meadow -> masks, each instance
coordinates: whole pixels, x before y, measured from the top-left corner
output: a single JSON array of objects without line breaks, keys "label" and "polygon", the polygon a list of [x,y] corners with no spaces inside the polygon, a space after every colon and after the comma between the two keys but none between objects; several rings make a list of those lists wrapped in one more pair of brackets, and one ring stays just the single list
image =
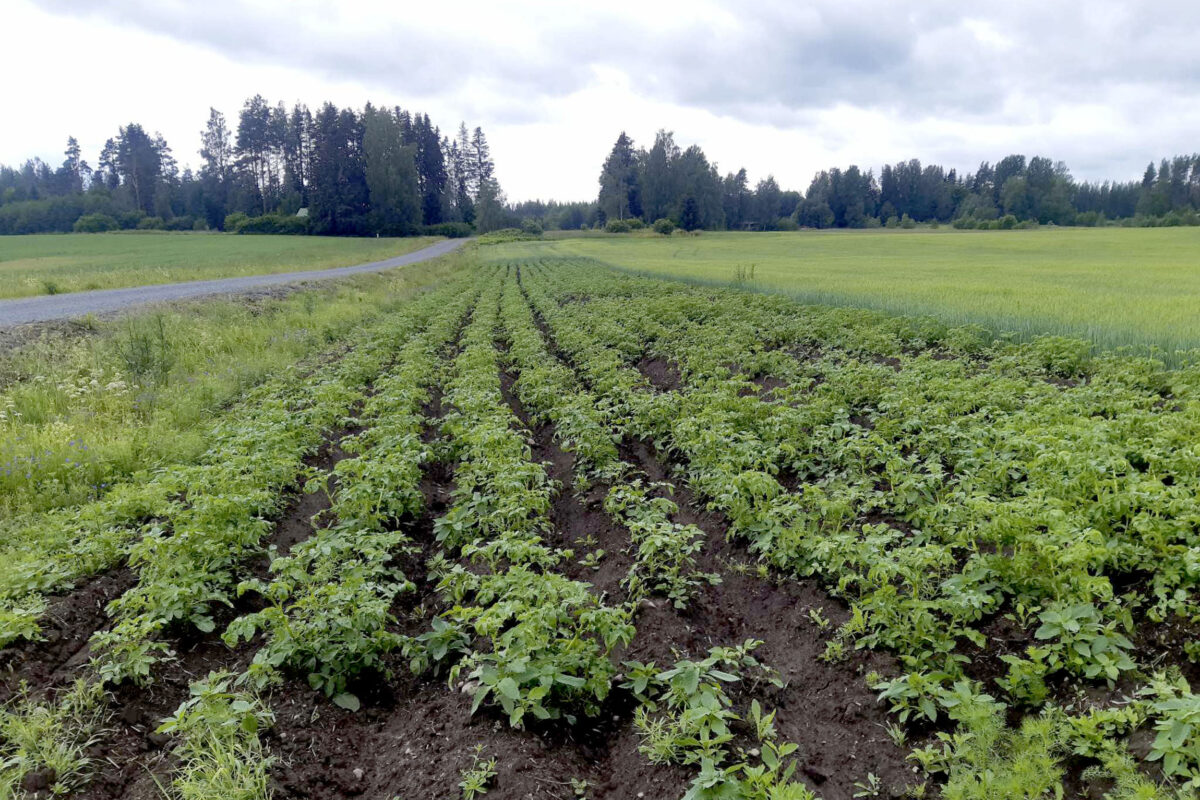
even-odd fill
[{"label": "meadow", "polygon": [[0,237],[0,298],[8,298],[273,273],[334,268],[381,260],[417,250],[436,241],[432,237],[380,238],[303,237],[266,235],[234,235],[182,232],[125,232],[101,234],[49,234]]},{"label": "meadow", "polygon": [[[1200,367],[1099,350],[1086,340],[1046,334],[1015,342],[941,320],[845,306],[806,305],[778,293],[645,277],[578,253],[555,254],[579,242],[492,243],[485,236],[449,257],[245,306],[225,299],[135,315],[25,344],[0,360],[0,702],[0,798],[407,798],[602,800],[1032,800],[1186,800],[1200,789]],[[669,245],[719,247],[724,237],[669,240]],[[655,240],[614,241],[633,252]]]},{"label": "meadow", "polygon": [[802,302],[868,307],[906,315],[931,315],[955,324],[979,324],[999,332],[1012,331],[1025,338],[1045,332],[1085,337],[1103,347],[1160,348],[1167,352],[1200,348],[1200,228],[1049,228],[1009,231],[924,230],[818,231],[771,233],[703,233],[698,236],[611,235],[567,238],[513,247],[515,253],[590,257],[621,268],[665,276],[781,292]]}]

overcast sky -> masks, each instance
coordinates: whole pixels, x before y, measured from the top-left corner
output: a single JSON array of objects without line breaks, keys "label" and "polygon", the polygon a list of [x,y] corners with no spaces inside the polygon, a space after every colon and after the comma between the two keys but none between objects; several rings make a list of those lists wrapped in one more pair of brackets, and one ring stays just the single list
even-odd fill
[{"label": "overcast sky", "polygon": [[817,170],[856,163],[866,168],[913,157],[966,170],[1014,151],[1065,160],[1078,179],[1137,178],[1149,160],[1200,149],[1200,6],[1195,0],[967,3],[956,0],[792,0],[575,3],[547,0],[436,3],[292,0],[0,0],[4,44],[0,48],[0,163],[14,164],[34,155],[58,165],[67,134],[76,135],[93,165],[103,141],[131,120],[164,134],[180,163],[196,165],[199,134],[211,105],[234,121],[243,100],[257,92],[274,101],[361,106],[366,100],[428,112],[446,132],[461,121],[484,127],[508,198],[594,198],[601,163],[621,129],[648,146],[658,128],[672,129],[679,144],[699,143],[724,173],[745,165],[753,182],[772,172],[784,187],[804,190]]}]

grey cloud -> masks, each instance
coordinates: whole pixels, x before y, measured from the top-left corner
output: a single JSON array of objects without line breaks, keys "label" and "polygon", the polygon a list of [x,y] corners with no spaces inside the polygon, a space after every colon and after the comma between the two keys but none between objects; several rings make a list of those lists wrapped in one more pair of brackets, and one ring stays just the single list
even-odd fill
[{"label": "grey cloud", "polygon": [[[1095,0],[1087,5],[1051,0],[1017,0],[987,6],[942,0],[903,4],[888,0],[761,0],[752,6],[732,0],[699,5],[669,22],[646,17],[657,10],[589,6],[513,11],[522,41],[507,41],[505,32],[475,29],[468,13],[429,24],[404,22],[404,11],[346,18],[322,4],[295,1],[276,12],[243,0],[212,0],[203,4],[138,0],[94,0],[83,10],[73,0],[41,0],[43,8],[71,16],[88,15],[206,46],[245,63],[302,67],[331,79],[384,88],[404,98],[462,95],[458,104],[500,123],[521,124],[544,119],[553,101],[592,85],[597,67],[626,73],[635,92],[652,99],[705,110],[753,124],[793,129],[811,121],[814,113],[842,104],[885,112],[899,126],[935,118],[945,122],[1035,128],[1060,107],[1091,102],[1112,107],[1130,124],[1169,129],[1172,106],[1194,105],[1200,96],[1200,51],[1192,40],[1200,24],[1200,5],[1184,0],[1157,3],[1152,14],[1137,0]],[[1113,164],[1116,145],[1098,133],[1073,149],[1091,162]],[[479,83],[487,92],[466,91]]]}]

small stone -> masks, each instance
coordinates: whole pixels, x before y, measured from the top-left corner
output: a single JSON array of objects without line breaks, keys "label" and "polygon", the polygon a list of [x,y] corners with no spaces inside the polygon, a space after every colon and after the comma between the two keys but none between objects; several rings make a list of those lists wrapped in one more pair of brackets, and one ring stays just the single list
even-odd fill
[{"label": "small stone", "polygon": [[361,781],[365,773],[362,768],[355,768],[353,771],[354,778]]},{"label": "small stone", "polygon": [[747,753],[752,757],[757,758],[760,754],[760,750],[757,748],[751,748]]},{"label": "small stone", "polygon": [[474,695],[479,686],[478,682],[474,680],[468,680],[463,683],[460,690],[463,694]]}]

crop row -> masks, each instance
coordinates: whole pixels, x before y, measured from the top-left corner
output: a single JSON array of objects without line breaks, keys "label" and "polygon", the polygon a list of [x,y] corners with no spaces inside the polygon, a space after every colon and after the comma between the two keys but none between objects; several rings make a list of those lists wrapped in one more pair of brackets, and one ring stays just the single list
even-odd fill
[{"label": "crop row", "polygon": [[[508,281],[501,305],[509,359],[519,376],[514,386],[522,403],[535,420],[550,421],[563,448],[576,454],[576,487],[599,483],[607,486],[603,509],[629,532],[635,560],[624,583],[632,605],[649,593],[665,595],[677,608],[685,608],[703,583],[718,582],[720,577],[697,572],[694,555],[700,551],[704,534],[697,527],[672,521],[679,507],[654,491],[665,487],[648,486],[631,465],[621,460],[615,443],[627,435],[627,419],[617,405],[594,396],[579,380],[574,370],[550,351],[518,282]],[[793,777],[796,766],[791,757],[798,747],[779,738],[773,726],[774,712],[765,712],[755,700],[742,717],[722,684],[738,682],[745,673],[777,683],[777,675],[750,655],[760,642],[747,641],[741,646],[714,647],[703,660],[681,659],[667,669],[652,663],[623,661],[624,679],[620,686],[637,700],[634,725],[643,742],[639,749],[652,763],[691,765],[698,771],[685,797],[691,800],[720,797],[809,799],[815,796]],[[750,729],[756,748],[733,747],[737,723]]]}]

